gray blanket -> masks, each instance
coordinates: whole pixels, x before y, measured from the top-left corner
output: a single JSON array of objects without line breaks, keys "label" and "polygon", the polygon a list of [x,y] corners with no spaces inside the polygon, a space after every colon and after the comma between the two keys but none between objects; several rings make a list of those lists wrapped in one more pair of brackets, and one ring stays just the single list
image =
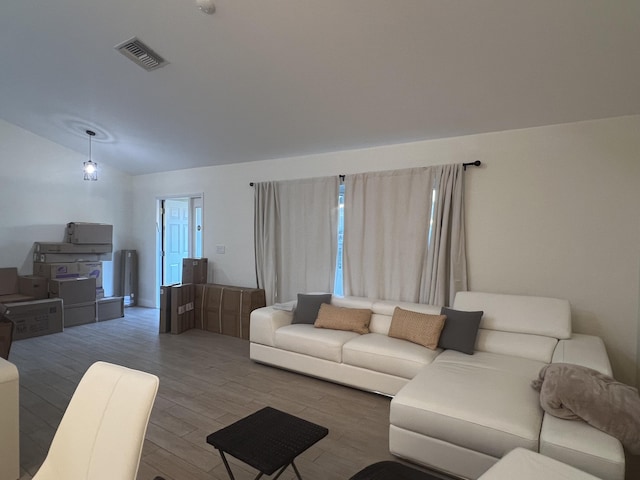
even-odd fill
[{"label": "gray blanket", "polygon": [[640,454],[640,397],[637,389],[617,381],[611,377],[589,368],[577,365],[559,363],[548,365],[542,368],[537,379],[532,382],[532,387],[540,392],[540,403],[545,412],[563,419],[581,419],[596,428],[618,439],[629,452],[635,455]]}]

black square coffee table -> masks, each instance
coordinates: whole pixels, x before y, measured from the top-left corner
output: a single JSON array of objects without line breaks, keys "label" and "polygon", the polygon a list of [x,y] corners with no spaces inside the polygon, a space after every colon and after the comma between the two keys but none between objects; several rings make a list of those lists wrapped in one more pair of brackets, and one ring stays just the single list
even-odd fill
[{"label": "black square coffee table", "polygon": [[328,434],[329,429],[270,407],[266,407],[230,425],[207,436],[206,441],[219,451],[230,478],[235,480],[225,455],[228,454],[244,462],[259,471],[256,480],[265,475],[271,475],[279,469],[273,480],[277,479],[286,469],[291,464],[298,479],[302,480],[299,472],[294,462],[295,458]]}]

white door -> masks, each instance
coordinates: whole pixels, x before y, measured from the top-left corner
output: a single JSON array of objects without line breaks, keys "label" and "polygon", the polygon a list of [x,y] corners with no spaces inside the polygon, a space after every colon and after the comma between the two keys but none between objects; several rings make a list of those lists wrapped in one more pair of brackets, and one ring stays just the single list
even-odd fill
[{"label": "white door", "polygon": [[165,285],[177,283],[181,283],[182,267],[182,258],[189,258],[189,247],[190,243],[189,228],[189,205],[190,203],[188,198],[176,198],[163,200],[163,276],[162,283]]}]

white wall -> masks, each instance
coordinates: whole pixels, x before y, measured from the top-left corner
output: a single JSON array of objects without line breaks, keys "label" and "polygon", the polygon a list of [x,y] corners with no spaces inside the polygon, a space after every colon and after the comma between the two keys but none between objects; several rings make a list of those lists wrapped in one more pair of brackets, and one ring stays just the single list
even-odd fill
[{"label": "white wall", "polygon": [[[129,248],[131,227],[131,177],[102,165],[99,159],[100,146],[94,143],[93,154],[100,167],[98,182],[83,181],[82,164],[88,157],[70,150],[11,124],[0,120],[0,203],[2,207],[0,217],[0,267],[18,267],[20,274],[31,274],[33,246],[34,241],[63,241],[65,224],[72,221],[107,223],[114,224],[114,249]],[[114,262],[103,262],[105,295],[112,295],[114,288]]]},{"label": "white wall", "polygon": [[[310,156],[196,169],[134,177],[134,243],[140,252],[141,304],[155,307],[155,264],[156,196],[204,192],[204,254],[213,265],[213,280],[218,283],[255,286],[253,243],[253,191],[248,182],[309,177],[437,164],[482,160],[484,166],[469,170],[467,176],[467,233],[470,288],[474,290],[551,296],[569,299],[572,305],[575,331],[600,335],[605,339],[618,379],[632,384],[636,382],[639,342],[638,321],[640,254],[640,221],[638,211],[640,204],[640,115],[618,118],[501,132]],[[227,245],[223,256],[214,253],[217,244]]]}]

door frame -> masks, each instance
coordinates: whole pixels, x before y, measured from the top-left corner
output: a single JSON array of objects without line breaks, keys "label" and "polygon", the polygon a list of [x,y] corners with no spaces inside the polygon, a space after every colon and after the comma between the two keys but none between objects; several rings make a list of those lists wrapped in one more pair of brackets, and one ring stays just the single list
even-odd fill
[{"label": "door frame", "polygon": [[195,249],[192,221],[194,217],[195,200],[199,200],[199,204],[202,214],[201,224],[202,240],[202,256],[205,256],[204,242],[205,234],[204,207],[204,192],[199,193],[179,194],[156,196],[156,250],[155,254],[156,260],[156,276],[155,281],[156,289],[155,302],[156,308],[159,308],[160,302],[160,290],[163,280],[163,226],[162,205],[164,200],[183,198],[189,198],[189,255],[192,255]]}]

